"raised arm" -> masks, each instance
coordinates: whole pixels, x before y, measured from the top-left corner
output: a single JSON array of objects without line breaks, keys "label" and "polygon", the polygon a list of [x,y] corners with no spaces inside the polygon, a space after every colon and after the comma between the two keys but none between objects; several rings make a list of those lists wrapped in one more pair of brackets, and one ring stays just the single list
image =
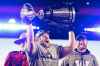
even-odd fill
[{"label": "raised arm", "polygon": [[69,46],[67,44],[64,48],[64,53],[65,55],[71,53],[69,52],[73,52],[72,51],[76,46],[75,33],[72,31],[69,32],[68,42]]},{"label": "raised arm", "polygon": [[[32,24],[28,25],[28,27],[26,29],[26,42],[25,47],[29,52],[31,50],[31,46],[35,43],[34,42],[34,32],[32,26]],[[31,45],[31,44],[32,44],[32,45]]]},{"label": "raised arm", "polygon": [[68,38],[69,47],[70,49],[74,49],[76,46],[75,33],[72,31],[70,31],[69,34],[69,40]]}]

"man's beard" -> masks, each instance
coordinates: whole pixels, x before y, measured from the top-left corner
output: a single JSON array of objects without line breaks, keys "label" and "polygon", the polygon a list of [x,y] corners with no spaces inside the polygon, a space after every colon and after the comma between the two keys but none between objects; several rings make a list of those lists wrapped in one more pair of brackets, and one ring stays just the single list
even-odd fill
[{"label": "man's beard", "polygon": [[87,48],[79,48],[79,52],[84,52],[86,49]]},{"label": "man's beard", "polygon": [[48,48],[49,41],[44,41],[46,42],[42,42],[41,44],[43,47]]}]

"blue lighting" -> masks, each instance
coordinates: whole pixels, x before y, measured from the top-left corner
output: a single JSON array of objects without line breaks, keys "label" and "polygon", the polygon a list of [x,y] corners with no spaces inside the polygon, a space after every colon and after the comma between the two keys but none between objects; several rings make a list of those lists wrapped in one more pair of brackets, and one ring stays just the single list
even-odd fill
[{"label": "blue lighting", "polygon": [[100,27],[96,27],[98,28],[86,28],[83,30],[87,31],[96,32],[100,32]]},{"label": "blue lighting", "polygon": [[[8,23],[4,24],[5,23],[1,24],[0,25],[0,30],[25,30],[26,29],[28,25],[17,24],[13,23]],[[33,26],[33,29],[39,29],[39,27],[35,26]]]}]

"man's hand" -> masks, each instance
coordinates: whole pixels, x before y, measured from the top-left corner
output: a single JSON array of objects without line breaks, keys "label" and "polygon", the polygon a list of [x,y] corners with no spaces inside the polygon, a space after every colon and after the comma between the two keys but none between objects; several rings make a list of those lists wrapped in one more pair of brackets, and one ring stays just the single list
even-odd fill
[{"label": "man's hand", "polygon": [[69,34],[69,38],[68,42],[69,46],[66,45],[66,47],[64,47],[64,56],[65,56],[71,52],[72,52],[72,51],[76,46],[76,44],[75,35],[73,31],[70,31]]}]

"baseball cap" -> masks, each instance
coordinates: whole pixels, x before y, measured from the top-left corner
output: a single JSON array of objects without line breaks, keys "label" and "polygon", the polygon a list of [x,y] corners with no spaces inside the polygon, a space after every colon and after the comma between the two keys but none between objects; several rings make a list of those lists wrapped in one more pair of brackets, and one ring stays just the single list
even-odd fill
[{"label": "baseball cap", "polygon": [[76,37],[76,38],[78,41],[87,39],[87,37],[85,35],[81,34]]},{"label": "baseball cap", "polygon": [[25,43],[26,39],[26,33],[25,32],[21,34],[18,39],[14,41],[14,43],[19,45],[20,44]]}]

